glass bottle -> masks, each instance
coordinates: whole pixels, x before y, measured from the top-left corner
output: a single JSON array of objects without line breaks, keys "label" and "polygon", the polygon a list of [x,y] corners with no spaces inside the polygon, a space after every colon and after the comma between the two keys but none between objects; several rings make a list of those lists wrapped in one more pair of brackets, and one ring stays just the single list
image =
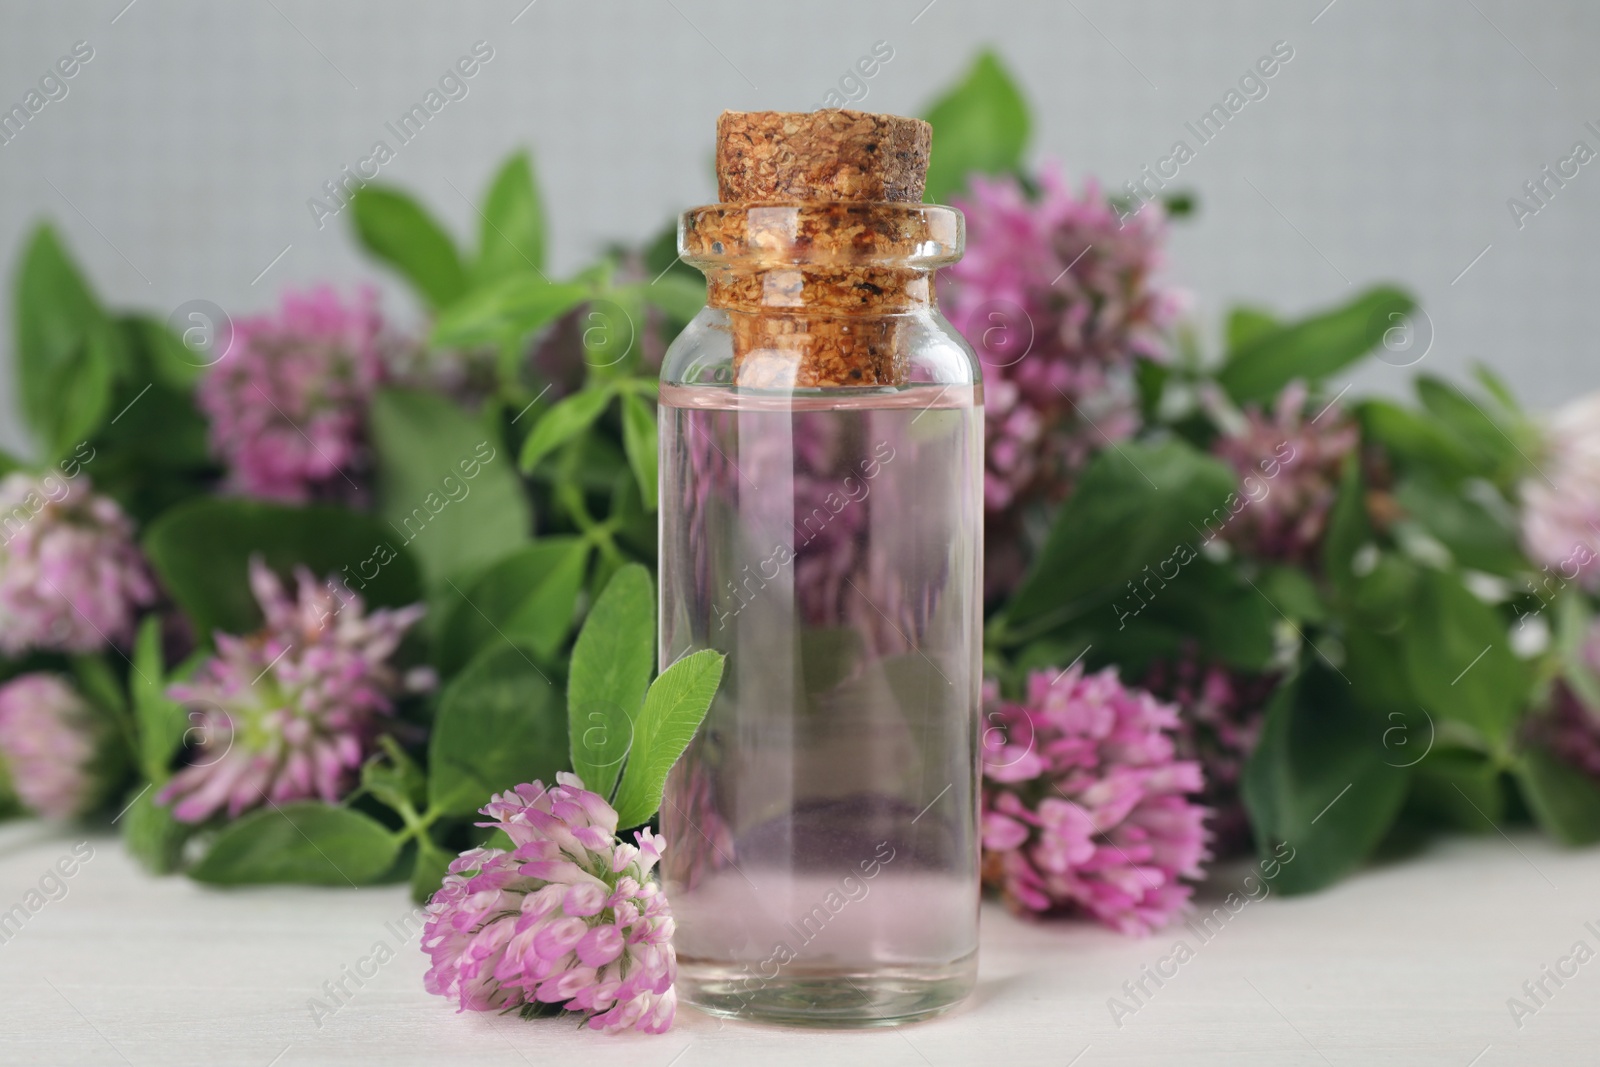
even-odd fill
[{"label": "glass bottle", "polygon": [[662,813],[665,885],[675,911],[680,997],[711,1013],[827,1027],[891,1024],[935,1014],[962,1000],[975,983],[979,894],[978,781],[981,651],[983,413],[979,362],[935,307],[933,271],[960,257],[964,222],[956,209],[920,203],[930,131],[920,120],[833,110],[808,114],[724,113],[718,125],[719,204],[687,211],[679,224],[679,252],[708,276],[708,305],[667,351],[661,376],[660,665],[705,647],[729,654],[721,692],[668,782]]}]

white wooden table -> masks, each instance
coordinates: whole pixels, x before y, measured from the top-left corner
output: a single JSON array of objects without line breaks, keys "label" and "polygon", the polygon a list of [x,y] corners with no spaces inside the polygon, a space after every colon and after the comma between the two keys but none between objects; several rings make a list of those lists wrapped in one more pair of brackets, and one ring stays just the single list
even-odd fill
[{"label": "white wooden table", "polygon": [[[1600,886],[1600,850],[1569,853],[1531,835],[1450,839],[1403,863],[1373,868],[1318,896],[1250,903],[1206,943],[1181,925],[1141,941],[1080,924],[1031,924],[992,909],[985,913],[980,988],[968,1004],[944,1018],[893,1030],[842,1033],[791,1030],[716,1020],[685,1009],[667,1036],[606,1036],[578,1030],[570,1021],[458,1014],[420,988],[426,961],[415,942],[396,936],[411,908],[402,886],[357,891],[291,888],[220,891],[143,875],[110,837],[89,837],[94,855],[23,926],[0,945],[0,1064],[279,1066],[325,1063],[694,1067],[705,1064],[824,1067],[836,1064],[919,1065],[1299,1064],[1476,1066],[1600,1063],[1600,960],[1561,962],[1580,940],[1599,950]],[[49,869],[85,838],[36,824],[0,825],[0,914],[25,900]],[[1115,1023],[1107,1002],[1156,965],[1181,938],[1195,954]],[[1517,1025],[1508,1006],[1547,967],[1577,971]],[[332,1004],[322,985],[342,979],[351,996]],[[1212,906],[1230,885],[1224,873],[1207,892]],[[380,941],[396,954],[381,964]],[[336,1011],[312,1010],[314,996]]]}]

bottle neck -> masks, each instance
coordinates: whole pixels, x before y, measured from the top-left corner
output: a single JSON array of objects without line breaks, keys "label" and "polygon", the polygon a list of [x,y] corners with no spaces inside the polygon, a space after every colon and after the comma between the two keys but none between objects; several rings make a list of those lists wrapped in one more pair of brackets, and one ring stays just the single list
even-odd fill
[{"label": "bottle neck", "polygon": [[709,306],[727,313],[734,346],[735,384],[756,388],[831,388],[906,384],[909,364],[907,317],[934,307],[933,270],[959,257],[963,236],[961,213],[946,207],[894,202],[809,202],[796,204],[724,204],[691,210],[680,219],[679,248],[685,260],[707,273]]},{"label": "bottle neck", "polygon": [[868,316],[900,314],[932,308],[934,301],[933,270],[925,268],[888,265],[845,267],[782,263],[767,265],[741,265],[707,269],[707,302],[712,307],[747,313],[854,315]]}]

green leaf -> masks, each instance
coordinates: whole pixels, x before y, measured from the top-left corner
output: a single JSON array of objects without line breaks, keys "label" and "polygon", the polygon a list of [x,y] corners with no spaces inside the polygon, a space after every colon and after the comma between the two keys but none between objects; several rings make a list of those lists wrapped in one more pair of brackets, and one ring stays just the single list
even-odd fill
[{"label": "green leaf", "polygon": [[[1600,673],[1588,663],[1587,648],[1593,628],[1593,615],[1586,598],[1581,592],[1574,591],[1556,600],[1554,616],[1555,648],[1563,679],[1574,691],[1581,702],[1589,707],[1600,707]],[[1519,620],[1518,626],[1525,624]]]},{"label": "green leaf", "polygon": [[[1077,633],[1094,646],[1096,657],[1120,664],[1125,670],[1140,670],[1155,658],[1188,654],[1181,650],[1198,642],[1194,651],[1242,670],[1266,670],[1276,651],[1275,631],[1283,618],[1261,588],[1252,588],[1235,566],[1219,564],[1200,556],[1179,567],[1184,555],[1166,557],[1148,571],[1141,569],[1135,584],[1138,596],[1124,586],[1108,604],[1097,604],[1065,629],[1052,632],[1060,640]],[[1069,662],[1082,648],[1080,643],[1062,663]],[[1162,571],[1172,580],[1163,582]]]},{"label": "green leaf", "polygon": [[483,650],[508,643],[525,644],[541,657],[553,657],[570,632],[591,549],[590,541],[576,537],[549,537],[526,545],[494,564],[476,580],[464,586],[458,595],[443,597],[445,606],[437,632],[436,663],[443,675],[452,675]]},{"label": "green leaf", "polygon": [[1143,357],[1135,357],[1135,383],[1138,391],[1140,410],[1147,422],[1156,423],[1168,382],[1173,378],[1173,370],[1171,366]]},{"label": "green leaf", "polygon": [[626,378],[638,367],[642,346],[639,342],[640,326],[644,321],[644,306],[641,294],[642,287],[626,286],[610,290],[591,300],[577,320],[588,372],[592,378],[601,380]]},{"label": "green leaf", "polygon": [[[1508,503],[1495,509],[1486,506],[1482,499],[1473,497],[1447,485],[1425,470],[1418,470],[1401,478],[1395,488],[1395,497],[1407,513],[1450,550],[1451,555],[1461,566],[1508,577],[1528,569],[1519,545],[1514,512]],[[1478,486],[1493,494],[1492,487],[1480,482]]]},{"label": "green leaf", "polygon": [[180,864],[184,844],[195,830],[192,826],[176,820],[168,807],[156,803],[154,798],[159,790],[152,784],[141,785],[131,801],[124,800],[125,807],[118,819],[124,845],[140,864],[152,874],[167,874],[177,869]]},{"label": "green leaf", "polygon": [[1343,306],[1270,331],[1256,333],[1240,347],[1232,349],[1216,378],[1238,403],[1268,401],[1293,379],[1316,383],[1338,372],[1378,346],[1397,316],[1404,316],[1416,307],[1410,295],[1391,287],[1374,287]]},{"label": "green leaf", "polygon": [[481,215],[479,254],[473,273],[476,286],[514,274],[543,271],[545,261],[545,223],[540,196],[529,154],[524,151],[513,155],[502,165],[487,193]]},{"label": "green leaf", "polygon": [[639,285],[633,289],[642,301],[663,311],[674,320],[686,323],[694,318],[705,305],[706,287],[703,278],[692,278],[670,273],[663,275],[651,283]]},{"label": "green leaf", "polygon": [[377,393],[368,418],[378,464],[378,511],[398,539],[411,548],[431,589],[441,590],[448,580],[485,566],[527,542],[532,524],[531,510],[519,478],[505,455],[493,407],[476,419],[444,396],[421,390],[391,388]]},{"label": "green leaf", "polygon": [[260,810],[231,823],[221,831],[204,857],[188,873],[197,881],[220,885],[289,883],[334,886],[371,884],[393,866],[399,850],[398,838],[379,823],[361,812],[314,802],[298,802]]},{"label": "green leaf", "polygon": [[120,340],[113,325],[99,323],[89,331],[85,350],[70,372],[57,380],[55,433],[46,437],[47,452],[52,458],[60,456],[94,436],[109,418],[115,417],[111,409],[113,395],[114,367],[119,358]]},{"label": "green leaf", "polygon": [[1030,132],[1028,107],[1015,82],[992,50],[982,51],[960,84],[936,102],[925,116],[933,128],[932,152],[928,169],[925,200],[940,203],[963,189],[970,173],[995,174],[1018,171]]},{"label": "green leaf", "polygon": [[1363,438],[1380,445],[1404,466],[1416,466],[1428,469],[1440,477],[1456,481],[1475,472],[1476,460],[1471,449],[1433,419],[1388,401],[1367,399],[1357,407],[1363,427]]},{"label": "green leaf", "polygon": [[[1380,550],[1366,510],[1366,490],[1356,455],[1346,457],[1338,496],[1334,506],[1323,553],[1323,565],[1333,590],[1333,601],[1355,627],[1377,628],[1389,632],[1397,630],[1411,602],[1419,567],[1407,557],[1392,551]],[[1356,568],[1358,552],[1377,553],[1369,567]]]},{"label": "green leaf", "polygon": [[1100,453],[1085,468],[1071,501],[1058,512],[1042,551],[1006,612],[1007,625],[1014,626],[1072,611],[1085,601],[1118,595],[1143,568],[1171,559],[1180,567],[1197,552],[1195,546],[1227,520],[1236,480],[1231,468],[1178,439],[1150,444],[1126,442]]},{"label": "green leaf", "polygon": [[1497,415],[1509,421],[1522,418],[1522,409],[1517,399],[1507,384],[1488,366],[1478,362],[1473,369],[1473,377],[1489,392],[1498,410]]},{"label": "green leaf", "polygon": [[183,706],[166,695],[166,675],[162,647],[162,622],[158,615],[150,615],[142,622],[136,639],[129,682],[138,734],[138,762],[143,775],[158,787],[170,777],[169,766],[181,745],[188,726],[188,720]]},{"label": "green leaf", "polygon": [[79,690],[90,702],[120,718],[128,713],[127,700],[117,677],[100,654],[79,654],[71,657],[71,668]]},{"label": "green leaf", "polygon": [[1199,211],[1198,195],[1189,189],[1171,192],[1164,192],[1160,199],[1164,213],[1168,219],[1176,220],[1191,217]]},{"label": "green leaf", "polygon": [[540,416],[523,447],[519,463],[524,472],[532,471],[542,458],[587,430],[599,417],[609,404],[613,391],[608,385],[588,388],[563,399]]},{"label": "green leaf", "polygon": [[[1407,808],[1425,819],[1473,832],[1490,832],[1503,819],[1505,806],[1504,794],[1500,785],[1500,769],[1493,760],[1478,752],[1455,748],[1438,748],[1415,765]],[[1427,740],[1425,733],[1418,741]]]},{"label": "green leaf", "polygon": [[594,604],[573,649],[568,686],[568,726],[572,765],[589,790],[610,797],[622,765],[632,743],[635,722],[646,694],[655,659],[655,596],[649,573],[641,564],[630,564],[616,571]]},{"label": "green leaf", "polygon": [[1330,515],[1323,551],[1324,568],[1336,590],[1345,594],[1356,578],[1353,564],[1357,552],[1372,539],[1373,535],[1365,504],[1365,484],[1357,457],[1351,454],[1343,462],[1339,489]]},{"label": "green leaf", "polygon": [[1283,863],[1276,886],[1286,893],[1309,892],[1329,885],[1357,869],[1388,830],[1405,799],[1408,771],[1385,763],[1381,725],[1372,723],[1352,705],[1350,685],[1330,671],[1314,666],[1277,694],[1267,712],[1261,738],[1244,771],[1241,787],[1262,858],[1281,857],[1280,844],[1293,849],[1293,860]]},{"label": "green leaf", "polygon": [[467,347],[498,344],[516,344],[576,307],[591,295],[590,287],[576,283],[552,283],[531,273],[506,277],[474,290],[441,311],[431,332],[431,344],[441,347]]},{"label": "green leaf", "polygon": [[208,363],[214,359],[215,346],[224,342],[217,335],[217,327],[204,312],[190,311],[188,319],[194,344],[193,348],[166,323],[138,312],[120,316],[119,320],[128,334],[130,346],[141,358],[132,361],[135,373],[147,372],[160,385],[187,393],[204,374]]},{"label": "green leaf", "polygon": [[656,416],[647,403],[636,393],[627,392],[622,395],[622,423],[624,444],[629,463],[635,475],[646,510],[653,511],[657,508],[657,429]]},{"label": "green leaf", "polygon": [[[1351,684],[1353,701],[1360,710],[1374,720],[1397,716],[1393,721],[1407,727],[1399,733],[1386,733],[1386,737],[1396,742],[1404,738],[1409,745],[1413,734],[1433,733],[1432,719],[1427,730],[1414,728],[1412,719],[1427,715],[1412,689],[1405,665],[1405,644],[1410,631],[1402,625],[1396,634],[1381,633],[1356,623],[1347,624],[1343,637],[1345,656],[1341,671]],[[1391,762],[1410,762],[1414,754],[1403,759],[1394,757]]]},{"label": "green leaf", "polygon": [[635,724],[633,740],[615,802],[619,828],[645,824],[660,807],[666,777],[693,737],[711,705],[721,681],[725,657],[712,649],[689,654],[668,667],[650,686]]},{"label": "green leaf", "polygon": [[1417,378],[1415,384],[1419,399],[1442,431],[1451,437],[1472,460],[1475,470],[1487,476],[1503,478],[1526,465],[1506,429],[1488,415],[1480,405],[1461,390],[1439,378],[1424,375]]},{"label": "green leaf", "polygon": [[1540,749],[1532,749],[1524,753],[1512,770],[1530,809],[1541,828],[1564,844],[1575,846],[1591,844],[1600,840],[1600,788],[1582,772]]},{"label": "green leaf", "polygon": [[639,558],[652,559],[657,558],[659,526],[656,515],[645,510],[643,499],[636,480],[630,470],[624,470],[620,477],[614,477],[611,484],[609,524],[615,527],[617,542],[631,549]]},{"label": "green leaf", "polygon": [[35,434],[42,440],[47,459],[55,459],[92,435],[108,415],[118,340],[110,323],[51,227],[42,224],[32,233],[17,270],[15,294],[16,361],[21,408]]},{"label": "green leaf", "polygon": [[1231,351],[1236,350],[1253,341],[1281,328],[1282,324],[1274,315],[1262,309],[1245,306],[1237,306],[1230,311],[1225,330],[1226,347]]},{"label": "green leaf", "polygon": [[1315,584],[1305,571],[1295,567],[1283,565],[1272,565],[1264,568],[1257,581],[1260,591],[1275,609],[1296,623],[1326,621],[1327,613]]},{"label": "green leaf", "polygon": [[306,566],[317,578],[340,577],[372,607],[398,607],[418,601],[422,597],[417,570],[401,540],[389,526],[367,515],[329,506],[293,507],[236,499],[206,498],[184,504],[162,515],[146,532],[144,547],[165,589],[185,612],[199,635],[208,636],[216,630],[234,634],[248,633],[260,625],[260,612],[248,584],[248,559],[257,552],[280,575],[289,575],[297,564]]},{"label": "green leaf", "polygon": [[566,725],[558,691],[520,647],[508,646],[485,651],[446,687],[441,697],[429,749],[429,793],[433,807],[453,815],[469,815],[484,805],[493,794],[536,779],[550,784],[557,772],[567,769]]},{"label": "green leaf", "polygon": [[368,184],[355,193],[352,205],[357,238],[370,252],[400,273],[417,291],[429,307],[436,309],[446,306],[461,296],[466,287],[465,274],[456,248],[450,237],[412,197],[398,191]]},{"label": "green leaf", "polygon": [[138,315],[122,316],[112,325],[121,341],[116,350],[126,365],[110,390],[110,419],[96,430],[88,444],[73,449],[73,459],[87,467],[97,491],[109,494],[140,523],[148,522],[167,509],[212,490],[216,469],[207,438],[208,424],[195,405],[192,379],[184,379],[177,368],[184,358],[199,362],[161,323]]},{"label": "green leaf", "polygon": [[1418,700],[1433,716],[1467,723],[1495,745],[1506,741],[1529,701],[1533,678],[1532,665],[1516,658],[1510,648],[1508,627],[1497,611],[1474,596],[1455,575],[1431,570],[1422,572],[1404,646],[1406,672]]}]

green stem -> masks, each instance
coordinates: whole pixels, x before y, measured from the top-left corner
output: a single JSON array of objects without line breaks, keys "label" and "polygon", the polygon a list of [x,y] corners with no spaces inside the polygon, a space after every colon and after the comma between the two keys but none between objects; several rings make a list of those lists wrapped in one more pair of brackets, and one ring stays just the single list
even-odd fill
[{"label": "green stem", "polygon": [[405,826],[398,836],[398,841],[402,843],[415,837],[422,844],[432,848],[432,843],[426,831],[444,814],[441,809],[431,808],[425,813],[419,814],[413,805],[407,801],[402,801],[400,805],[394,809],[400,816]]},{"label": "green stem", "polygon": [[558,488],[558,500],[582,533],[600,552],[608,564],[619,568],[628,561],[616,544],[612,534],[617,525],[614,519],[602,523],[594,519],[589,512],[581,491],[569,482]]}]

